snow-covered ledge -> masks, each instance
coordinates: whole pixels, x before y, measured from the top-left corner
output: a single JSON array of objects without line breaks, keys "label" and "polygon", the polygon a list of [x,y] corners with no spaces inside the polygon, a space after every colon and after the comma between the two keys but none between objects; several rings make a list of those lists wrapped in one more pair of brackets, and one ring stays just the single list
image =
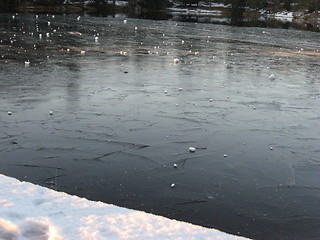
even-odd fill
[{"label": "snow-covered ledge", "polygon": [[245,238],[230,235],[213,229],[209,229],[194,225],[169,219],[139,211],[131,210],[104,203],[92,201],[42,187],[29,183],[20,181],[0,174],[0,239],[13,240],[76,240],[129,239],[137,239],[141,240],[148,239],[156,240],[171,239],[241,239]]}]

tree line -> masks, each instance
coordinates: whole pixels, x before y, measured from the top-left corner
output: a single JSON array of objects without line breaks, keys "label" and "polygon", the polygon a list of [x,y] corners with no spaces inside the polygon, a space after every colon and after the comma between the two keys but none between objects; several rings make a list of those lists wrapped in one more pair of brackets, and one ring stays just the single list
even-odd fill
[{"label": "tree line", "polygon": [[[186,6],[197,5],[201,2],[206,2],[204,3],[210,4],[218,2],[219,3],[230,4],[234,8],[242,8],[247,7],[256,9],[259,8],[281,8],[291,10],[293,6],[298,6],[302,8],[308,8],[310,12],[319,10],[320,0],[181,0],[179,1],[174,1]],[[0,5],[2,6],[2,10],[6,9],[14,9],[25,3],[29,3],[46,6],[54,6],[66,4],[70,4],[76,2],[81,3],[79,4],[83,6],[84,0],[0,0]],[[129,6],[137,6],[142,8],[154,10],[158,10],[166,8],[172,5],[172,1],[168,0],[127,0]],[[108,5],[106,0],[92,0],[92,5],[98,6]],[[116,0],[111,0],[112,4],[115,4]]]}]

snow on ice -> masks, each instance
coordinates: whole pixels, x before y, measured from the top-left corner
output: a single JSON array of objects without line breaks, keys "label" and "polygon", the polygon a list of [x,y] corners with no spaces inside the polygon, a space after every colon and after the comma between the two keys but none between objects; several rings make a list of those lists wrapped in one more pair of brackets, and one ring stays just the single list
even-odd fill
[{"label": "snow on ice", "polygon": [[131,210],[99,202],[95,202],[42,187],[29,183],[20,181],[0,174],[0,239],[21,240],[41,239],[60,240],[101,240],[106,239],[110,240],[121,239],[143,240],[146,239],[158,240],[163,239],[195,239],[199,240],[220,239],[230,240],[237,239],[246,239],[244,238],[227,234],[214,229],[209,229],[194,225],[169,219],[139,211]]}]

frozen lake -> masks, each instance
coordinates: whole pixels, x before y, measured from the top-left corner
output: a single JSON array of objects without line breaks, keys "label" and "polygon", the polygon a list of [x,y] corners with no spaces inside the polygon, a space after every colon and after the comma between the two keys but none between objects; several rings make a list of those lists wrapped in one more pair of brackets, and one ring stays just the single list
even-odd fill
[{"label": "frozen lake", "polygon": [[[24,15],[0,14],[0,173],[79,196],[153,213],[256,239],[317,239],[320,234],[320,77],[320,33],[277,29],[241,28],[218,25],[130,19],[125,23],[123,18],[104,18],[70,15]],[[196,149],[194,153],[189,152],[189,146]]]}]

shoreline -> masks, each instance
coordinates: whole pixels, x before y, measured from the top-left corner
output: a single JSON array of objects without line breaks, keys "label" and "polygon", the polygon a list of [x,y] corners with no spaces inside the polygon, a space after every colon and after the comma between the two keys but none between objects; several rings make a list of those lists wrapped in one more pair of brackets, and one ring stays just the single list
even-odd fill
[{"label": "shoreline", "polygon": [[[76,14],[92,14],[109,15],[124,14],[128,17],[158,19],[161,14],[161,19],[171,20],[169,19],[183,18],[179,21],[190,21],[212,23],[218,23],[230,25],[233,25],[231,22],[219,20],[222,19],[227,19],[232,20],[233,16],[231,15],[230,6],[225,6],[221,4],[216,4],[212,6],[201,5],[197,6],[185,6],[177,5],[161,10],[154,11],[141,9],[138,11],[131,9],[126,5],[113,5],[107,4],[105,9],[99,12],[94,6],[75,4],[71,4],[60,6],[44,6],[32,4],[26,4],[21,6],[16,10],[20,13],[35,13]],[[288,11],[277,9],[272,10],[258,9],[246,9],[242,18],[235,20],[240,22],[234,25],[252,27],[250,24],[246,24],[248,21],[261,23],[271,21],[277,21],[284,24],[284,27],[279,24],[274,24],[276,28],[285,28],[287,23],[294,25],[301,25],[292,27],[296,29],[318,32],[320,31],[320,16],[319,12],[308,13],[302,9],[298,11]],[[206,18],[209,20],[200,20]],[[263,25],[264,24],[258,24],[258,26]],[[265,26],[268,28],[271,26]]]}]

